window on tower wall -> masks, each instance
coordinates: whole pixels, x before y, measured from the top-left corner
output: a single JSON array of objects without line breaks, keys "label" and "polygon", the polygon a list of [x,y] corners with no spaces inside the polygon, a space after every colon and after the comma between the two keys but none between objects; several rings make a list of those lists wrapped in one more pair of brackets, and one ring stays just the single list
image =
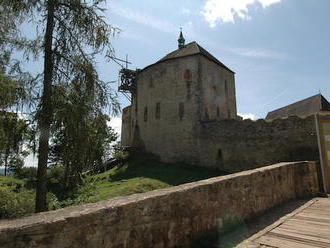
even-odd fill
[{"label": "window on tower wall", "polygon": [[191,81],[186,81],[187,93],[187,99],[188,101],[191,97]]},{"label": "window on tower wall", "polygon": [[227,100],[229,95],[228,87],[228,83],[226,79],[224,83],[225,89],[225,94]]},{"label": "window on tower wall", "polygon": [[144,121],[146,122],[148,119],[148,109],[146,105],[144,108]]},{"label": "window on tower wall", "polygon": [[153,86],[153,78],[150,78],[149,83],[149,87],[152,88]]},{"label": "window on tower wall", "polygon": [[179,112],[178,110],[179,114],[178,112],[180,120],[181,121],[183,119],[184,115],[184,103],[180,102],[182,103],[179,103]]},{"label": "window on tower wall", "polygon": [[205,114],[205,119],[208,120],[209,120],[209,116],[208,109],[206,106],[204,110]]},{"label": "window on tower wall", "polygon": [[155,117],[156,119],[160,119],[160,103],[156,103],[156,108]]}]

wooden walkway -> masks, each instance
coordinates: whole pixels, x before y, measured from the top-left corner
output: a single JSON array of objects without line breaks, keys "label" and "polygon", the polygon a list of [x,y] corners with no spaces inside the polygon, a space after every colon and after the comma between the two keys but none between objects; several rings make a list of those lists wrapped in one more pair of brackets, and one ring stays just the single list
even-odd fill
[{"label": "wooden walkway", "polygon": [[281,219],[248,239],[237,247],[244,248],[310,248],[315,247],[326,248],[330,248],[330,198],[315,198],[296,210]]}]

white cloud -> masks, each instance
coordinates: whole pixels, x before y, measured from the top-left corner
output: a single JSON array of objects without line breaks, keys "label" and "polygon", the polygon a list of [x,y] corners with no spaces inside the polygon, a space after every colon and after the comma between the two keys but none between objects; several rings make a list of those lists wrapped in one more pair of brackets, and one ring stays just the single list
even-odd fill
[{"label": "white cloud", "polygon": [[187,8],[182,8],[182,14],[185,15],[190,15],[191,14],[191,10]]},{"label": "white cloud", "polygon": [[287,60],[291,59],[289,56],[283,53],[271,50],[263,49],[254,49],[242,48],[239,48],[235,49],[231,49],[232,52],[238,55],[246,57],[255,58],[266,58],[282,60]]},{"label": "white cloud", "polygon": [[203,9],[202,14],[207,22],[209,23],[210,27],[215,27],[218,21],[235,23],[235,18],[240,18],[246,20],[251,18],[248,13],[249,11],[249,7],[254,4],[261,4],[262,8],[266,8],[274,4],[281,2],[283,0],[206,0],[206,2]]},{"label": "white cloud", "polygon": [[247,119],[256,120],[259,118],[257,116],[251,113],[246,114],[242,114],[238,113],[238,115],[242,117],[243,119]]},{"label": "white cloud", "polygon": [[111,126],[118,135],[120,138],[121,134],[121,131],[122,121],[121,117],[112,117],[108,124],[110,126]]},{"label": "white cloud", "polygon": [[24,166],[27,167],[37,167],[38,163],[38,158],[32,154],[29,154],[24,160]]},{"label": "white cloud", "polygon": [[114,4],[110,6],[110,11],[114,13],[115,14],[130,20],[134,22],[148,26],[164,32],[171,33],[177,33],[178,31],[178,27],[167,21],[138,11],[127,8],[125,8]]}]

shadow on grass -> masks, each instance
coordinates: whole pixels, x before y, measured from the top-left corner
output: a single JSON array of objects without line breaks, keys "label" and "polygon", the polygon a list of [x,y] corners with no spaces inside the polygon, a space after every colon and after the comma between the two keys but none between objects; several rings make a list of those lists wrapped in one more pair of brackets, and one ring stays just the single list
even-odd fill
[{"label": "shadow on grass", "polygon": [[131,155],[131,156],[122,168],[118,168],[118,171],[114,175],[110,176],[109,180],[114,182],[115,181],[125,180],[138,177],[145,178],[150,178],[158,180],[166,183],[170,185],[177,185],[196,181],[218,176],[229,174],[212,168],[199,167],[183,164],[175,163],[177,164],[166,164],[161,162],[154,156],[149,154],[143,153],[135,153]]}]

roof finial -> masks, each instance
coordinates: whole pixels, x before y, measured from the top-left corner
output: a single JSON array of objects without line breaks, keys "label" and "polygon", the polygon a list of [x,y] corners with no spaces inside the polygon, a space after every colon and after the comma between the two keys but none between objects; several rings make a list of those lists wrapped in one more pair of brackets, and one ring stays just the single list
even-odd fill
[{"label": "roof finial", "polygon": [[182,27],[180,27],[180,33],[178,41],[178,48],[180,49],[185,47],[185,40],[182,33]]}]

